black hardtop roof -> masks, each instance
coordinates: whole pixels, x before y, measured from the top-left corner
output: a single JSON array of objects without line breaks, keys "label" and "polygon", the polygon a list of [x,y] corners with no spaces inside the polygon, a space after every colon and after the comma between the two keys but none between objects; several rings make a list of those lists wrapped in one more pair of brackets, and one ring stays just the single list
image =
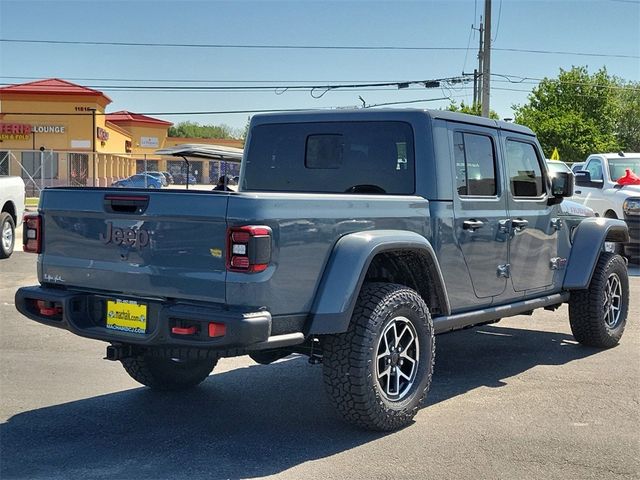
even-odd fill
[{"label": "black hardtop roof", "polygon": [[528,135],[535,135],[533,131],[524,126],[499,120],[495,120],[477,116],[443,110],[401,109],[336,109],[332,110],[316,110],[258,114],[252,117],[252,125],[280,123],[323,122],[352,121],[408,121],[419,116],[427,116],[433,119],[439,119],[505,130]]}]

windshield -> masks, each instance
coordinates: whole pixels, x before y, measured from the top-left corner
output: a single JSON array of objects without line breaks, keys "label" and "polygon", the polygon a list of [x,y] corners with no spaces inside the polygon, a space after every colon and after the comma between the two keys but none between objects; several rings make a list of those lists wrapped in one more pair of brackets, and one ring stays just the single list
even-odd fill
[{"label": "windshield", "polygon": [[624,177],[627,169],[630,169],[636,176],[640,176],[640,158],[635,158],[619,157],[621,158],[609,159],[609,171],[610,177],[612,181],[616,181],[622,177]]},{"label": "windshield", "polygon": [[565,163],[558,161],[547,161],[547,164],[549,172],[553,174],[555,173],[562,172],[571,172],[571,170]]}]

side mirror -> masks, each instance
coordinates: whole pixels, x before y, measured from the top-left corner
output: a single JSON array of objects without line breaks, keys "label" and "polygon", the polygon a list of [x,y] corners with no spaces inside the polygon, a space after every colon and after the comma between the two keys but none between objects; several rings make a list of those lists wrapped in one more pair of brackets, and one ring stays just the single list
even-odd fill
[{"label": "side mirror", "polygon": [[556,204],[561,202],[563,198],[572,196],[574,192],[574,174],[567,172],[556,172],[552,178],[552,188],[551,193],[552,195],[549,199],[549,204]]},{"label": "side mirror", "polygon": [[590,172],[586,171],[579,171],[575,173],[575,184],[578,186],[585,187],[598,188],[602,188],[604,183],[603,180],[592,180]]}]

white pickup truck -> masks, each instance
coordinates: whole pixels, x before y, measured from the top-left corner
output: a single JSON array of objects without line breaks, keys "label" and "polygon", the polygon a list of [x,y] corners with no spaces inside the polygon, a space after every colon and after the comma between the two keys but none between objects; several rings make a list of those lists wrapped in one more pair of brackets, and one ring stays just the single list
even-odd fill
[{"label": "white pickup truck", "polygon": [[608,218],[616,218],[625,220],[628,226],[630,237],[630,242],[621,247],[626,255],[634,260],[638,259],[640,255],[640,185],[627,184],[622,186],[618,181],[622,178],[630,174],[640,177],[640,153],[602,153],[590,155],[581,170],[575,172],[575,191],[572,200],[583,204],[593,209],[597,215]]},{"label": "white pickup truck", "polygon": [[10,176],[0,176],[0,259],[7,258],[13,253],[15,242],[15,230],[22,222],[25,204],[25,186],[24,182],[20,177]]}]

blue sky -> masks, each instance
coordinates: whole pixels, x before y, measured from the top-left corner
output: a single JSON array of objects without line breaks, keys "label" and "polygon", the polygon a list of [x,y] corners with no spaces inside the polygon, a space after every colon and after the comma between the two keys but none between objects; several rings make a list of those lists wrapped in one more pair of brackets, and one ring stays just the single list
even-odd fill
[{"label": "blue sky", "polygon": [[[361,105],[360,96],[370,104],[444,98],[448,99],[407,105],[423,108],[445,108],[450,100],[471,102],[472,84],[450,88],[372,89],[330,91],[316,100],[308,91],[210,92],[116,91],[102,87],[141,85],[171,86],[206,85],[229,86],[271,81],[284,86],[303,82],[334,83],[404,81],[451,77],[474,70],[478,45],[478,32],[470,35],[472,23],[477,26],[484,7],[484,0],[428,1],[305,1],[287,2],[265,1],[56,1],[0,0],[0,39],[193,44],[331,46],[453,47],[461,50],[441,51],[392,51],[237,49],[29,44],[0,41],[0,84],[21,83],[30,80],[10,77],[63,78],[104,91],[113,101],[107,111],[125,109],[137,112],[177,112],[340,107]],[[492,72],[517,77],[556,77],[560,68],[569,69],[573,65],[587,65],[592,73],[604,65],[610,73],[631,81],[640,81],[640,0],[554,1],[493,0],[493,33]],[[502,117],[512,117],[511,104],[525,102],[532,83],[509,83],[503,78],[493,76],[491,107]],[[225,123],[236,128],[244,127],[248,114],[196,116],[156,115],[171,121],[191,120],[203,123]],[[596,53],[608,56],[584,56],[564,54],[541,54],[501,51],[512,48],[518,49]],[[176,80],[199,80],[211,83],[181,83]]]}]

